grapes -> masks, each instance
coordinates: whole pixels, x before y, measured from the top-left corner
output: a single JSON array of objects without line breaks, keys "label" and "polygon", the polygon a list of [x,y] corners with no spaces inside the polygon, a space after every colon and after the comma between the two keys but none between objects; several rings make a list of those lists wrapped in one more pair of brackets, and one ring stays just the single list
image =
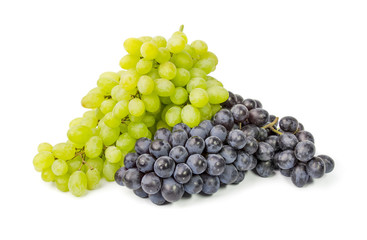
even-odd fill
[{"label": "grapes", "polygon": [[150,42],[145,42],[141,45],[141,49],[140,50],[141,54],[144,58],[148,60],[152,60],[157,57],[158,53],[158,49],[156,44],[153,42],[148,41]]},{"label": "grapes", "polygon": [[201,154],[204,150],[205,146],[205,142],[204,141],[201,137],[195,136],[191,137],[190,137],[186,142],[185,146],[190,155],[195,154]]},{"label": "grapes", "polygon": [[255,155],[256,155],[256,158],[262,161],[267,161],[271,160],[274,155],[274,151],[273,147],[269,144],[265,142],[259,142],[258,150],[257,151]]},{"label": "grapes", "polygon": [[166,201],[163,197],[160,191],[154,194],[150,194],[149,196],[149,198],[154,204],[159,205],[163,205]]},{"label": "grapes", "polygon": [[44,151],[39,153],[34,157],[33,162],[34,167],[36,170],[37,171],[41,172],[46,169],[52,166],[54,162],[54,158],[55,159],[52,153],[50,152]]},{"label": "grapes", "polygon": [[291,179],[295,186],[296,185],[298,187],[303,187],[308,182],[309,178],[309,176],[307,172],[306,167],[305,165],[300,164],[296,166],[295,166],[292,171],[291,174]]},{"label": "grapes", "polygon": [[214,136],[218,137],[223,143],[227,138],[227,129],[222,125],[218,125],[214,126],[210,131],[210,135],[212,136]]},{"label": "grapes", "polygon": [[307,162],[306,169],[309,176],[313,178],[320,178],[324,175],[325,171],[325,164],[323,160],[319,157],[316,157]]},{"label": "grapes", "polygon": [[217,137],[213,136],[209,136],[211,137],[206,138],[205,142],[206,148],[206,152],[209,153],[217,153],[222,149],[223,145],[222,141]]},{"label": "grapes", "polygon": [[153,166],[155,162],[155,161],[154,157],[149,154],[141,154],[136,160],[136,166],[137,168],[140,172],[145,173],[153,171]]},{"label": "grapes", "polygon": [[68,171],[68,165],[65,160],[64,160],[59,159],[54,161],[51,167],[52,172],[57,176],[61,176],[67,173]]},{"label": "grapes", "polygon": [[169,138],[171,134],[171,131],[165,128],[161,128],[157,130],[154,136],[154,140],[163,140],[167,142],[169,141]]},{"label": "grapes", "polygon": [[280,168],[285,170],[290,169],[294,167],[297,161],[293,150],[284,150],[286,151],[281,152],[277,158],[277,164],[279,167]]},{"label": "grapes", "polygon": [[52,152],[52,145],[48,143],[42,143],[38,145],[38,152],[44,152],[44,151],[48,152]]},{"label": "grapes", "polygon": [[297,144],[298,144],[298,140],[296,136],[294,134],[290,133],[285,133],[278,137],[278,142],[280,149],[285,150],[289,150],[294,149]]},{"label": "grapes", "polygon": [[88,169],[86,173],[87,181],[87,188],[88,190],[92,190],[96,189],[100,181],[101,177],[101,175],[97,168],[93,168],[95,169]]},{"label": "grapes", "polygon": [[207,162],[208,164],[207,169],[207,173],[212,176],[218,176],[222,174],[225,169],[226,164],[224,159],[221,155],[217,154],[209,154],[207,158]]},{"label": "grapes", "polygon": [[138,154],[142,154],[149,153],[149,147],[152,141],[149,139],[144,137],[139,139],[138,139],[135,144],[135,150]]},{"label": "grapes", "polygon": [[164,199],[168,202],[175,202],[181,199],[184,193],[184,189],[183,185],[178,183],[172,178],[167,178],[163,180],[163,183],[161,188],[161,192]]},{"label": "grapes", "polygon": [[190,101],[194,107],[200,108],[203,107],[208,103],[209,99],[208,93],[203,89],[201,88],[194,88],[190,93],[189,97]]},{"label": "grapes", "polygon": [[150,194],[155,194],[159,192],[161,188],[161,179],[153,172],[151,172],[144,175],[141,182],[141,186],[145,193]]},{"label": "grapes", "polygon": [[52,152],[55,157],[58,158],[65,160],[68,160],[74,157],[75,153],[75,148],[72,144],[66,143],[60,143],[58,144],[57,144],[53,147]]},{"label": "grapes", "polygon": [[183,130],[179,129],[174,131],[173,131],[169,138],[169,142],[172,147],[179,146],[184,146],[188,138],[188,136],[186,132]]},{"label": "grapes", "polygon": [[184,123],[191,128],[197,126],[200,122],[200,111],[195,107],[191,105],[186,105],[183,109],[182,107],[181,116],[182,122]]},{"label": "grapes", "polygon": [[203,186],[203,182],[202,178],[198,175],[194,175],[185,185],[184,183],[184,190],[189,194],[196,194],[202,191]]},{"label": "grapes", "polygon": [[206,130],[203,128],[199,126],[192,128],[190,132],[190,136],[197,136],[203,138],[201,139],[205,139],[207,135]]},{"label": "grapes", "polygon": [[128,169],[137,167],[136,166],[136,161],[139,155],[136,153],[129,153],[125,155],[124,160],[124,166]]},{"label": "grapes", "polygon": [[244,122],[248,117],[248,111],[246,107],[244,105],[240,104],[236,104],[231,108],[231,112],[233,116],[235,122]]},{"label": "grapes", "polygon": [[240,130],[233,130],[229,132],[227,139],[228,144],[232,147],[239,150],[240,149],[241,149],[245,146],[247,141],[246,138],[245,134]]},{"label": "grapes", "polygon": [[76,172],[72,173],[68,181],[68,187],[71,192],[74,196],[80,197],[81,196],[86,192],[88,184],[88,180],[86,174],[82,171],[74,171]]},{"label": "grapes", "polygon": [[220,125],[224,126],[227,130],[231,130],[234,124],[234,119],[231,113],[228,109],[223,109],[221,110],[215,114],[213,119],[214,125]]},{"label": "grapes", "polygon": [[173,173],[175,168],[175,163],[172,158],[171,158],[167,156],[161,156],[155,161],[154,166],[154,171],[159,177],[163,178],[167,178],[171,176],[172,176]]},{"label": "grapes", "polygon": [[130,168],[129,170],[128,168],[122,178],[123,185],[133,190],[140,188],[143,175],[138,169],[134,168]]},{"label": "grapes", "polygon": [[269,119],[269,115],[267,111],[263,109],[257,108],[249,111],[249,122],[253,124],[254,124],[259,127],[263,126],[267,123]]},{"label": "grapes", "polygon": [[169,158],[170,157],[177,163],[182,163],[186,162],[187,159],[189,155],[186,149],[186,148],[181,145],[179,145],[172,148],[169,154]]},{"label": "grapes", "polygon": [[286,132],[293,132],[297,131],[299,123],[298,122],[294,117],[288,116],[287,117],[283,117],[279,122],[279,125],[282,130]]},{"label": "grapes", "polygon": [[170,152],[171,148],[170,144],[167,141],[163,140],[155,140],[150,144],[149,149],[150,154],[151,154],[156,158],[158,158],[162,156],[168,156],[169,152]]},{"label": "grapes", "polygon": [[202,192],[209,195],[216,193],[219,189],[220,185],[220,181],[218,177],[216,176],[211,176],[207,174],[202,174],[201,177],[203,181],[203,185]]},{"label": "grapes", "polygon": [[176,75],[177,69],[176,71],[176,66],[171,62],[166,62],[159,65],[158,72],[161,78],[167,79],[169,80],[173,79]]},{"label": "grapes", "polygon": [[190,167],[187,164],[183,163],[179,163],[178,165],[177,163],[175,170],[173,174],[174,179],[179,183],[183,184],[188,183],[192,176],[192,171]]},{"label": "grapes", "polygon": [[219,154],[225,159],[226,163],[226,164],[230,164],[234,162],[237,158],[237,151],[235,149],[228,145],[224,145],[222,149],[220,150]]},{"label": "grapes", "polygon": [[325,166],[325,173],[331,173],[329,172],[333,171],[335,164],[333,159],[326,155],[320,155],[317,157],[321,158],[324,162]]},{"label": "grapes", "polygon": [[225,184],[231,184],[235,182],[237,180],[238,176],[238,172],[237,168],[233,165],[231,164],[229,164],[225,166],[225,170],[224,171],[219,177],[220,182],[224,183]]},{"label": "grapes", "polygon": [[306,141],[299,142],[296,146],[294,151],[297,159],[303,162],[306,162],[310,160],[315,154],[315,148],[314,144],[310,141],[306,140]]}]

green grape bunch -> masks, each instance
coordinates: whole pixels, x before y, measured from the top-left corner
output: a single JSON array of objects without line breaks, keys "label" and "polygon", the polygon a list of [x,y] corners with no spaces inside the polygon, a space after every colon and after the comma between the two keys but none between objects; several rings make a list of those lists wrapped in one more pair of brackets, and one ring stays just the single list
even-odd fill
[{"label": "green grape bunch", "polygon": [[74,196],[83,196],[87,190],[97,189],[102,178],[113,182],[115,173],[123,165],[125,155],[134,151],[134,146],[137,139],[144,137],[152,139],[156,130],[162,128],[170,129],[177,124],[182,122],[191,127],[197,126],[201,121],[211,119],[214,114],[221,109],[220,104],[226,101],[229,95],[221,82],[208,75],[215,70],[219,60],[216,55],[208,50],[207,44],[201,40],[196,40],[188,44],[188,39],[181,26],[179,31],[173,33],[168,40],[161,36],[151,37],[129,38],[124,41],[123,46],[127,54],[121,58],[119,64],[122,70],[115,72],[105,72],[100,75],[96,87],[91,90],[82,98],[81,103],[84,108],[91,109],[84,113],[82,117],[70,121],[67,142],[54,145],[47,143],[41,143],[38,148],[38,153],[33,160],[34,168],[41,173],[42,179],[47,182],[55,182],[58,189],[64,192],[70,191]]}]

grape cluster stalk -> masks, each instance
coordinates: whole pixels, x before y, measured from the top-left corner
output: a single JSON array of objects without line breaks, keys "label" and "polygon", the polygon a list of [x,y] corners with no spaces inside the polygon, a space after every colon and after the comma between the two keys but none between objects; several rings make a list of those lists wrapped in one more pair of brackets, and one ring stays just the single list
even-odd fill
[{"label": "grape cluster stalk", "polygon": [[66,141],[52,146],[48,143],[41,143],[38,147],[38,152],[32,161],[36,171],[41,172],[42,179],[47,182],[55,182],[56,187],[63,192],[69,191],[76,196],[83,196],[87,190],[92,190],[98,188],[101,178],[114,182],[116,172],[124,163],[126,156],[133,152],[136,141],[141,138],[152,138],[158,129],[170,129],[181,122],[190,127],[198,126],[202,121],[211,119],[221,108],[220,104],[228,100],[229,94],[220,81],[208,75],[215,70],[219,60],[216,55],[208,50],[207,44],[201,40],[196,40],[189,43],[182,26],[179,31],[173,33],[168,40],[161,36],[151,37],[147,36],[126,39],[123,44],[127,54],[121,58],[119,64],[122,70],[117,72],[103,72],[97,81],[97,87],[89,91],[81,100],[82,106],[88,109],[81,117],[73,119],[70,123]]}]

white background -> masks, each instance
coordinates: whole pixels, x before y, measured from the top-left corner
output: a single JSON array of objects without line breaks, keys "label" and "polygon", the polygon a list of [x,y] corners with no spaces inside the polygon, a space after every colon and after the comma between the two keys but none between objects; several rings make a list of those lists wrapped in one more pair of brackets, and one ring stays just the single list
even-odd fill
[{"label": "white background", "polygon": [[[9,1],[0,2],[0,36],[1,111],[0,238],[5,239],[82,239],[140,239],[147,237],[154,239],[223,239],[362,239],[367,237],[365,231],[366,199],[366,88],[363,84],[367,81],[367,7],[365,1],[312,1],[65,1]],[[267,110],[279,116],[291,115],[297,117],[316,138],[318,152],[332,156],[336,162],[335,171],[303,189],[298,189],[286,178],[280,175],[267,179],[257,177],[250,173],[242,184],[222,189],[212,197],[195,196],[161,208],[137,197],[129,190],[114,183],[103,182],[101,188],[80,198],[58,191],[52,184],[44,183],[31,164],[39,142],[45,141],[55,144],[65,140],[69,121],[83,114],[80,98],[95,86],[99,74],[105,71],[119,71],[119,59],[124,55],[123,40],[129,37],[162,35],[168,38],[183,23],[189,40],[203,39],[220,59],[217,69],[212,75],[224,82],[226,88],[247,97],[260,99]]]}]

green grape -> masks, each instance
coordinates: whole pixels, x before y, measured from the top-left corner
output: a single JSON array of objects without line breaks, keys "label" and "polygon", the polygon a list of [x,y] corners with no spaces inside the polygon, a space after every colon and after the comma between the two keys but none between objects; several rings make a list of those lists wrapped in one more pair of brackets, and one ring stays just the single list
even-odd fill
[{"label": "green grape", "polygon": [[185,45],[188,41],[188,39],[186,35],[186,34],[181,31],[178,31],[172,34],[172,36],[173,38],[178,37],[182,37],[185,41]]},{"label": "green grape", "polygon": [[137,117],[142,116],[145,112],[145,107],[144,103],[141,99],[137,98],[131,99],[128,105],[129,110],[130,114]]},{"label": "green grape", "polygon": [[205,71],[199,68],[194,68],[190,69],[190,74],[191,78],[197,78],[197,77],[201,78],[206,79],[206,78],[207,75]]},{"label": "green grape", "polygon": [[177,106],[173,106],[167,111],[165,115],[165,119],[167,124],[172,127],[181,122],[181,108]]},{"label": "green grape", "polygon": [[217,104],[211,104],[211,113],[213,117],[215,114],[216,113],[221,109],[221,105]]},{"label": "green grape", "polygon": [[142,56],[146,59],[148,60],[152,60],[156,58],[158,54],[158,49],[155,43],[150,41],[148,42],[144,42],[141,47],[140,51]]},{"label": "green grape", "polygon": [[121,100],[115,105],[112,111],[114,117],[118,119],[122,119],[128,115],[129,113],[129,111],[128,107],[129,101],[125,100]]},{"label": "green grape", "polygon": [[219,104],[224,102],[228,99],[229,95],[228,91],[224,88],[219,86],[214,86],[208,89],[207,90],[209,97],[209,103],[214,104]]},{"label": "green grape", "polygon": [[101,74],[100,77],[101,78],[108,78],[113,79],[118,82],[120,79],[120,75],[114,72],[105,72]]},{"label": "green grape", "polygon": [[120,128],[120,132],[123,133],[127,132],[128,128],[127,124],[128,123],[124,122],[122,124],[121,122]]},{"label": "green grape", "polygon": [[194,66],[194,68],[198,68],[201,69],[208,74],[213,71],[215,70],[216,64],[215,66],[215,62],[214,60],[209,58],[210,59],[202,59],[196,62]]},{"label": "green grape", "polygon": [[147,127],[144,123],[139,123],[131,122],[128,127],[128,132],[130,136],[136,139],[142,138],[143,137],[147,137],[148,135],[148,131],[149,131]]},{"label": "green grape", "polygon": [[188,44],[187,43],[184,49],[184,51],[188,53],[191,57],[193,59],[197,59],[199,57],[195,51],[194,48],[193,48]]},{"label": "green grape", "polygon": [[155,122],[155,116],[153,114],[149,113],[145,114],[145,115],[142,121],[148,128],[154,126]]},{"label": "green grape", "polygon": [[110,146],[105,150],[105,154],[106,160],[110,162],[111,163],[116,163],[120,162],[122,158],[122,154],[120,150],[116,147],[114,146]]},{"label": "green grape", "polygon": [[87,181],[87,188],[88,190],[92,190],[96,189],[100,181],[101,177],[101,173],[96,169],[88,169],[86,173]]},{"label": "green grape", "polygon": [[192,68],[193,66],[193,60],[191,56],[188,52],[184,51],[181,52],[177,54],[174,54],[171,61],[175,64],[177,68],[184,68],[188,70]]},{"label": "green grape", "polygon": [[196,126],[200,123],[201,116],[200,115],[200,111],[195,107],[191,105],[187,105],[182,109],[181,114],[182,122],[192,128]]},{"label": "green grape", "polygon": [[98,120],[96,116],[92,116],[94,117],[83,117],[82,120],[80,124],[82,125],[90,128],[93,129],[97,126],[98,122]]},{"label": "green grape", "polygon": [[103,141],[101,137],[99,136],[92,136],[87,142],[85,146],[85,153],[88,158],[95,158],[101,155],[103,148]]},{"label": "green grape", "polygon": [[102,77],[103,78],[99,78],[97,82],[97,86],[101,89],[106,93],[110,93],[113,87],[119,84],[119,82],[112,78]]},{"label": "green grape", "polygon": [[142,97],[141,98],[144,103],[145,107],[145,110],[152,113],[157,112],[160,108],[160,100],[157,94],[153,93],[149,95],[142,95]]},{"label": "green grape", "polygon": [[153,37],[152,41],[155,43],[158,48],[162,47],[166,47],[167,43],[166,39],[164,37],[160,36],[155,36],[157,37]]},{"label": "green grape", "polygon": [[69,179],[68,183],[68,187],[71,192],[74,196],[80,197],[80,196],[84,195],[87,189],[87,178],[86,174],[82,171],[77,171],[73,173],[72,173]]},{"label": "green grape", "polygon": [[115,117],[113,113],[111,112],[110,112],[106,114],[103,119],[102,119],[106,126],[107,126],[111,128],[115,128],[119,127],[119,126],[121,123],[121,119]]},{"label": "green grape", "polygon": [[56,144],[53,148],[53,155],[57,158],[64,159],[62,160],[67,160],[72,159],[75,155],[75,148],[72,144],[68,143],[58,143],[60,144]]},{"label": "green grape", "polygon": [[126,72],[126,73],[121,76],[120,84],[124,90],[125,90],[129,92],[135,89],[140,76],[134,69],[131,69]]},{"label": "green grape", "polygon": [[139,37],[139,40],[143,42],[143,43],[152,41],[152,37],[148,36],[141,36],[143,37]]},{"label": "green grape", "polygon": [[193,89],[200,88],[204,89],[204,91],[207,87],[206,82],[203,78],[195,77],[196,78],[192,78],[188,83],[186,87],[187,91],[190,93]]},{"label": "green grape", "polygon": [[183,51],[186,45],[185,39],[179,36],[173,36],[175,37],[171,37],[167,42],[167,49],[171,52],[175,54],[180,52]]},{"label": "green grape", "polygon": [[94,109],[99,107],[103,101],[104,99],[104,94],[98,93],[89,93],[83,97],[81,101],[82,106],[85,108]]},{"label": "green grape", "polygon": [[84,111],[83,118],[96,117],[96,111],[94,110],[89,110],[85,112]]},{"label": "green grape", "polygon": [[45,143],[40,143],[38,146],[38,152],[44,152],[44,151],[48,152],[52,152],[52,145],[48,143],[44,142]]},{"label": "green grape", "polygon": [[166,105],[163,109],[161,113],[161,120],[165,121],[166,112],[172,107],[176,105],[173,104],[168,104],[170,105]]},{"label": "green grape", "polygon": [[99,157],[95,158],[91,158],[86,161],[86,165],[90,168],[97,169],[101,174],[103,170],[104,163],[103,159]]},{"label": "green grape", "polygon": [[69,191],[68,182],[69,182],[70,174],[67,173],[67,174],[60,176],[56,176],[55,180],[56,186],[59,190],[63,192],[67,192]]},{"label": "green grape", "polygon": [[209,99],[208,93],[203,89],[201,88],[194,88],[190,93],[189,98],[191,103],[194,107],[201,108],[205,106],[208,103]]},{"label": "green grape", "polygon": [[151,139],[153,139],[153,135],[151,131],[149,129],[148,132],[148,136],[147,134],[146,138]]},{"label": "green grape", "polygon": [[129,113],[128,117],[131,123],[132,122],[142,122],[144,118],[145,114],[144,112],[144,114],[138,117],[134,116],[130,114]]},{"label": "green grape", "polygon": [[125,50],[130,54],[136,56],[140,56],[140,50],[141,46],[143,43],[142,41],[136,38],[129,38],[125,40],[123,45]]},{"label": "green grape", "polygon": [[175,88],[174,84],[170,81],[166,79],[160,78],[162,79],[159,79],[155,80],[156,88],[156,92],[158,96],[167,97],[173,94]]},{"label": "green grape", "polygon": [[54,161],[54,157],[52,153],[50,152],[44,151],[39,153],[34,157],[33,162],[33,164],[36,171],[40,172],[48,168],[52,165]]},{"label": "green grape", "polygon": [[158,69],[156,68],[154,68],[146,75],[152,78],[154,80],[160,78],[158,71]]},{"label": "green grape", "polygon": [[76,118],[71,121],[70,120],[69,127],[69,128],[77,125],[80,125],[83,119],[84,118],[78,117],[80,118]]},{"label": "green grape", "polygon": [[123,152],[129,152],[133,150],[135,146],[136,139],[132,137],[127,133],[123,133],[123,134],[119,136],[118,140],[116,142],[116,146]]},{"label": "green grape", "polygon": [[198,55],[202,55],[206,53],[208,49],[208,47],[206,43],[204,41],[200,40],[196,40],[191,43],[191,46],[195,51]]},{"label": "green grape", "polygon": [[112,111],[117,102],[115,100],[111,99],[108,99],[104,100],[101,104],[100,109],[104,115],[105,114],[106,114]]},{"label": "green grape", "polygon": [[82,165],[83,165],[82,163],[82,159],[80,155],[77,156],[72,159],[68,161],[67,160],[68,168],[68,173],[71,174],[76,171],[80,169],[81,169]]},{"label": "green grape", "polygon": [[[83,145],[88,141],[91,136],[92,138],[93,133],[91,129],[85,126],[79,125],[78,126],[74,126],[69,129],[67,133],[68,139],[73,142],[79,145]],[[68,159],[63,158],[63,159],[68,160]]]},{"label": "green grape", "polygon": [[110,128],[106,126],[101,128],[99,136],[103,139],[103,141],[104,145],[109,146],[115,143],[119,136],[120,132],[120,128],[118,127],[114,128]]},{"label": "green grape", "polygon": [[208,120],[210,120],[212,117],[212,111],[211,104],[207,103],[204,107],[197,109],[200,111],[201,121]]},{"label": "green grape", "polygon": [[68,165],[65,160],[58,159],[54,161],[51,167],[53,173],[57,176],[61,176],[67,173],[68,171]]},{"label": "green grape", "polygon": [[201,59],[210,59],[214,60],[215,65],[219,64],[218,63],[218,59],[217,56],[213,53],[209,51],[201,55]]},{"label": "green grape", "polygon": [[158,50],[158,54],[156,58],[155,59],[158,63],[162,64],[169,61],[171,57],[171,53],[170,52],[167,48],[163,47],[160,47]]},{"label": "green grape", "polygon": [[153,92],[155,87],[154,82],[152,78],[146,75],[144,75],[140,77],[138,82],[137,85],[139,92],[142,94],[148,95],[152,93]]},{"label": "green grape", "polygon": [[120,67],[127,70],[132,69],[136,67],[136,65],[140,59],[140,57],[138,56],[130,55],[128,54],[121,58],[120,63]]},{"label": "green grape", "polygon": [[120,164],[118,163],[111,163],[107,161],[106,160],[104,166],[103,171],[103,175],[106,180],[111,182],[114,181],[114,176],[116,172],[120,167]]},{"label": "green grape", "polygon": [[52,171],[51,168],[47,168],[43,170],[41,176],[42,180],[46,182],[51,182],[55,181],[56,176],[55,175]]},{"label": "green grape", "polygon": [[99,136],[100,130],[100,128],[96,128],[98,127],[92,129],[93,135],[94,136]]},{"label": "green grape", "polygon": [[219,81],[213,78],[212,79],[208,79],[206,82],[207,84],[207,88],[214,87],[214,86],[218,86],[223,87],[223,84]]},{"label": "green grape", "polygon": [[130,100],[130,94],[121,87],[121,85],[118,85],[114,87],[111,91],[111,98],[117,102],[123,100]]},{"label": "green grape", "polygon": [[175,65],[171,62],[165,62],[160,65],[158,69],[158,72],[161,78],[167,79],[169,80],[173,79],[176,75],[176,70],[177,72]]},{"label": "green grape", "polygon": [[174,92],[173,95],[170,96],[171,102],[177,105],[185,104],[188,99],[188,93],[186,89],[181,87],[177,87]]},{"label": "green grape", "polygon": [[171,97],[160,97],[160,99],[161,103],[167,105],[172,103],[172,102],[170,98]]},{"label": "green grape", "polygon": [[104,115],[100,109],[101,108],[97,108],[96,111],[96,116],[98,120],[101,120],[104,116]]},{"label": "green grape", "polygon": [[98,94],[105,95],[105,93],[101,88],[97,87],[96,87],[92,89],[87,93],[90,94]]},{"label": "green grape", "polygon": [[153,63],[152,60],[140,59],[136,65],[136,71],[140,74],[145,74],[149,72],[152,68]]},{"label": "green grape", "polygon": [[157,123],[156,129],[158,130],[158,129],[162,128],[166,128],[170,130],[172,130],[172,127],[171,127],[165,122],[161,120],[160,119]]},{"label": "green grape", "polygon": [[173,84],[177,87],[183,87],[187,85],[187,84],[190,80],[190,72],[184,68],[178,68],[176,74],[175,78],[174,78],[171,80]]}]

